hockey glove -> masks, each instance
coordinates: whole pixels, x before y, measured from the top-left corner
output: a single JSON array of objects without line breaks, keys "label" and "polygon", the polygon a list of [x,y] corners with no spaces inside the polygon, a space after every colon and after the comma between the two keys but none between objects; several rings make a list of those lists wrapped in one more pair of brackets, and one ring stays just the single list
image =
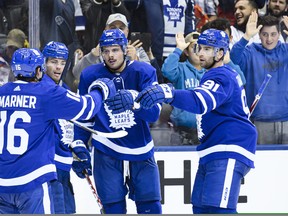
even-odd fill
[{"label": "hockey glove", "polygon": [[98,89],[102,91],[103,97],[104,102],[107,98],[112,97],[116,94],[116,89],[113,81],[107,78],[100,78],[96,80],[89,86],[88,91],[88,93],[96,89]]},{"label": "hockey glove", "polygon": [[123,112],[127,110],[131,110],[136,107],[134,105],[134,100],[138,95],[139,93],[135,90],[125,90],[121,89],[123,90],[118,91],[114,97],[113,98],[109,98],[105,101],[109,107],[109,109],[111,109],[113,114],[117,114]]},{"label": "hockey glove", "polygon": [[88,175],[92,175],[91,157],[90,154],[82,140],[75,140],[70,146],[73,152],[77,158],[75,158],[72,164],[72,168],[76,175],[81,178],[85,178],[84,170],[86,170],[88,174]]},{"label": "hockey glove", "polygon": [[174,93],[174,88],[172,84],[168,83],[169,84],[164,84],[149,86],[140,92],[135,100],[135,102],[140,103],[140,106],[144,108],[145,109],[149,109],[151,108],[158,103],[170,103],[173,101]]}]

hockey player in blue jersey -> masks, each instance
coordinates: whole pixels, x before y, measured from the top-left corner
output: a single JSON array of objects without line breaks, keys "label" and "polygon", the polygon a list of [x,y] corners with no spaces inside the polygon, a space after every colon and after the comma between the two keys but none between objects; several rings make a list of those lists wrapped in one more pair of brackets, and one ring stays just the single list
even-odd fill
[{"label": "hockey player in blue jersey", "polygon": [[146,109],[155,108],[156,104],[164,102],[169,103],[173,106],[197,114],[198,137],[201,143],[197,148],[200,159],[191,197],[191,202],[193,206],[193,213],[197,214],[202,213],[208,214],[211,213],[237,213],[237,204],[240,188],[242,178],[249,172],[250,168],[254,168],[254,162],[256,146],[257,133],[255,127],[249,119],[249,109],[246,104],[246,100],[245,91],[240,76],[222,63],[225,54],[228,49],[229,41],[228,37],[224,31],[212,29],[208,29],[199,36],[197,52],[200,59],[200,65],[207,70],[200,81],[200,85],[193,90],[174,90],[171,84],[163,84],[151,86],[140,92],[135,101],[140,103],[141,107]]},{"label": "hockey player in blue jersey", "polygon": [[[56,168],[54,163],[55,145],[55,140],[54,123],[55,119],[89,119],[98,112],[103,101],[109,96],[113,96],[116,92],[114,84],[111,80],[107,79],[95,80],[90,87],[91,93],[83,96],[78,95],[52,82],[39,82],[42,78],[45,65],[44,57],[39,50],[23,48],[17,50],[13,55],[11,66],[13,72],[16,78],[16,82],[11,82],[4,85],[0,88],[0,156],[0,213],[7,214],[43,214],[54,213],[53,201],[51,199],[51,192],[50,181],[57,178]],[[75,142],[70,145],[70,146],[78,157],[84,161],[90,159]]]},{"label": "hockey player in blue jersey", "polygon": [[[67,121],[63,119],[56,119],[55,122],[55,130],[56,134],[55,141],[55,162],[57,173],[57,179],[51,181],[51,186],[53,198],[54,205],[54,209],[56,214],[72,214],[76,212],[74,194],[72,185],[70,181],[70,172],[72,165],[73,157],[70,146],[73,141],[74,137],[74,127],[72,123]],[[42,81],[53,82],[69,90],[69,88],[61,79],[63,71],[67,61],[69,52],[65,44],[58,42],[50,41],[52,42],[47,43],[42,51],[43,55],[46,59],[45,61],[46,67],[46,75]],[[82,168],[90,172],[91,172],[90,154],[86,147],[83,143],[77,141],[73,144],[77,144],[79,149],[84,153],[88,160],[84,162],[77,162],[78,164],[82,164]]]},{"label": "hockey player in blue jersey", "polygon": [[[105,211],[107,214],[120,213],[126,213],[126,202],[125,197],[129,190],[129,198],[135,201],[138,214],[144,213],[158,214],[162,212],[159,174],[158,167],[154,158],[154,145],[149,128],[149,122],[153,122],[157,120],[161,111],[157,105],[149,110],[142,109],[124,111],[114,115],[105,102],[91,124],[95,130],[107,132],[116,131],[119,129],[125,129],[128,133],[126,137],[115,139],[109,139],[92,134],[92,144],[94,147],[94,156],[93,173],[97,190]],[[127,40],[123,32],[118,29],[112,29],[104,31],[99,41],[101,52],[104,62],[99,64],[92,65],[84,69],[80,76],[79,89],[79,93],[83,94],[87,93],[89,85],[95,80],[99,78],[108,78],[114,81],[117,90],[116,97],[121,96],[120,92],[125,95],[121,98],[128,101],[128,106],[133,106],[133,96],[135,99],[137,92],[157,82],[156,73],[155,69],[149,64],[142,62],[125,60]],[[91,134],[79,128],[74,128],[75,138],[87,143]]]}]

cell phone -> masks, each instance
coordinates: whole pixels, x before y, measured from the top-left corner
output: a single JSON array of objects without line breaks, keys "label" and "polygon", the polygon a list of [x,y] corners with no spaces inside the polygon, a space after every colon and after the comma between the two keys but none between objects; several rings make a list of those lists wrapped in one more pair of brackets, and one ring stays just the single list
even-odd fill
[{"label": "cell phone", "polygon": [[142,46],[145,51],[148,52],[151,45],[151,33],[143,32],[139,33],[141,32],[131,32],[130,37],[131,43],[135,42],[138,39],[142,42]]}]

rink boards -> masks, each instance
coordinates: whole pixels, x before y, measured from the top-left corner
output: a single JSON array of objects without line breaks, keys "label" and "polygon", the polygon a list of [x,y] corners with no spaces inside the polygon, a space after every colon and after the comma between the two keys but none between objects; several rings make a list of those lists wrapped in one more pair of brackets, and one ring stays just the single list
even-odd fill
[{"label": "rink boards", "polygon": [[[238,202],[238,213],[288,213],[288,145],[261,145],[257,147],[255,163],[255,169],[251,170],[242,182],[240,194]],[[168,214],[192,214],[192,207],[190,203],[190,197],[194,179],[199,159],[195,147],[189,146],[176,146],[170,147],[160,146],[155,148],[155,157],[158,163],[162,190],[162,201],[163,213]],[[99,208],[85,179],[80,179],[72,172],[72,181],[75,194],[77,213],[86,214],[99,213]],[[135,214],[136,210],[133,202],[129,200],[127,206],[127,210],[129,214]]]}]

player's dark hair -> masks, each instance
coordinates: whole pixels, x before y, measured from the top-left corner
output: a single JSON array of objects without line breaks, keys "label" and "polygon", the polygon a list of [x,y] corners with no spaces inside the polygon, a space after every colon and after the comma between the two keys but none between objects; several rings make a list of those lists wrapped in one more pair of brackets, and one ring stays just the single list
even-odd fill
[{"label": "player's dark hair", "polygon": [[276,26],[277,31],[280,32],[280,22],[278,18],[270,15],[266,15],[266,16],[259,17],[258,24],[258,25],[262,25],[263,26],[260,30],[261,33],[261,29],[262,30],[264,26]]}]

